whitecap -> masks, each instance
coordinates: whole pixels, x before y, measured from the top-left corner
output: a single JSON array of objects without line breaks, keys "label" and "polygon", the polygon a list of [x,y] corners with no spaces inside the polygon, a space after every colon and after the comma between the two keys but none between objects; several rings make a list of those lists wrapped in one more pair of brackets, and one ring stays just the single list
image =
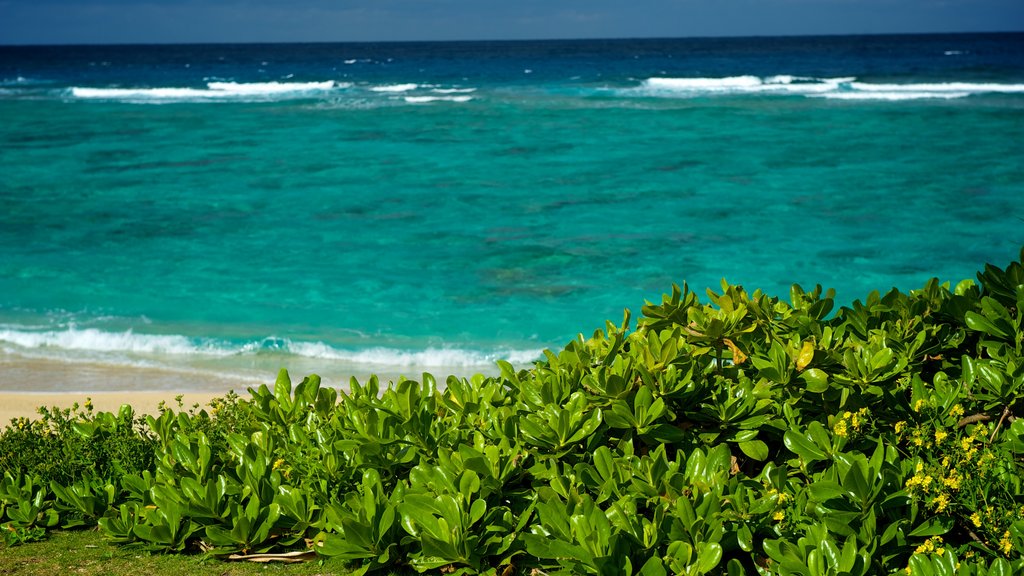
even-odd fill
[{"label": "whitecap", "polygon": [[997,93],[1011,94],[1024,93],[1024,84],[975,83],[965,82],[925,83],[874,83],[859,81],[854,77],[818,78],[787,75],[778,75],[762,78],[750,75],[716,78],[684,78],[662,77],[649,78],[641,82],[640,87],[618,91],[627,95],[687,98],[723,95],[797,95],[849,100],[909,100],[930,98],[943,99],[960,98],[974,94]]},{"label": "whitecap", "polygon": [[657,90],[686,91],[719,91],[740,89],[756,87],[762,85],[762,81],[757,76],[737,76],[735,77],[713,78],[681,78],[661,77],[649,78],[642,83],[644,87]]},{"label": "whitecap", "polygon": [[50,357],[77,361],[117,359],[117,363],[144,365],[157,358],[166,357],[220,358],[258,356],[268,354],[280,354],[305,358],[371,366],[396,367],[460,367],[491,366],[500,358],[518,364],[531,362],[542,356],[539,349],[500,349],[486,351],[455,347],[430,347],[423,349],[404,349],[379,346],[350,349],[335,347],[323,342],[304,342],[273,336],[240,344],[225,341],[170,334],[144,334],[131,331],[106,331],[93,328],[80,329],[73,326],[59,330],[32,330],[9,328],[0,328],[0,344],[7,353],[41,352]]},{"label": "whitecap", "polygon": [[257,100],[276,99],[284,97],[303,97],[348,86],[330,80],[321,82],[276,82],[244,83],[225,81],[208,81],[205,88],[177,87],[143,88],[111,88],[73,87],[68,91],[74,98],[118,100],[139,102],[154,101],[191,101],[237,99],[252,99]]},{"label": "whitecap", "polygon": [[219,91],[232,94],[257,95],[279,94],[293,92],[305,92],[329,90],[335,87],[335,81],[301,83],[283,82],[247,83],[227,82],[211,82],[206,85],[212,91]]},{"label": "whitecap", "polygon": [[420,85],[413,83],[402,83],[404,84],[383,85],[370,87],[370,90],[376,92],[396,93],[401,92],[406,92],[416,90]]},{"label": "whitecap", "polygon": [[932,92],[898,91],[876,91],[872,92],[841,92],[815,95],[826,99],[847,100],[866,100],[899,101],[927,99],[954,99],[966,97],[971,93],[963,92],[944,92],[940,93]]},{"label": "whitecap", "polygon": [[926,92],[939,94],[946,93],[1024,93],[1024,84],[975,83],[959,82],[937,83],[915,83],[897,84],[893,83],[879,84],[859,82],[852,82],[849,87],[859,91],[882,92],[913,92],[922,93]]},{"label": "whitecap", "polygon": [[461,368],[491,366],[499,359],[508,361],[514,364],[525,364],[541,357],[542,350],[499,350],[492,352],[487,352],[457,348],[429,348],[421,350],[407,350],[384,347],[376,347],[358,350],[348,350],[335,348],[321,342],[313,343],[292,342],[289,348],[291,353],[304,357],[340,361],[358,365],[392,367],[457,367]]},{"label": "whitecap", "polygon": [[122,332],[110,332],[92,328],[82,329],[71,327],[65,330],[27,331],[8,329],[0,330],[0,341],[26,349],[55,349],[76,351],[182,355],[200,354],[222,356],[234,352],[212,342],[202,342],[178,335],[137,334],[130,330]]},{"label": "whitecap", "polygon": [[461,103],[468,102],[474,99],[472,96],[407,96],[403,99],[408,103],[418,103],[445,102],[452,102]]}]

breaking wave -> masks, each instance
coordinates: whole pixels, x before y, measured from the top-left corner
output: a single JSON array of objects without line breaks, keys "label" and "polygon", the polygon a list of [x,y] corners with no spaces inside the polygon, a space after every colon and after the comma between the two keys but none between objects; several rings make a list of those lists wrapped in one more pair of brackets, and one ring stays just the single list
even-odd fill
[{"label": "breaking wave", "polygon": [[69,89],[70,95],[76,98],[87,99],[100,99],[130,101],[194,101],[231,99],[266,100],[275,100],[283,98],[302,98],[337,89],[348,88],[349,84],[331,81],[298,83],[286,82],[241,83],[216,81],[207,83],[205,88],[175,87],[153,88],[108,88],[74,87]]},{"label": "breaking wave", "polygon": [[977,83],[961,82],[935,83],[874,83],[858,81],[856,77],[820,78],[783,75],[764,77],[746,75],[720,78],[687,78],[655,77],[646,79],[637,87],[624,90],[624,95],[636,95],[653,97],[686,98],[704,97],[720,95],[795,95],[809,97],[852,100],[906,100],[930,98],[939,99],[961,98],[978,94],[1013,94],[1024,93],[1024,84]]},{"label": "breaking wave", "polygon": [[45,352],[46,356],[109,361],[120,357],[126,364],[136,364],[139,359],[172,361],[176,358],[196,357],[217,358],[273,354],[328,361],[367,367],[395,368],[424,367],[440,368],[447,367],[465,368],[491,366],[498,360],[506,360],[515,364],[528,363],[541,357],[540,349],[498,349],[489,351],[455,347],[432,346],[419,349],[407,349],[378,346],[359,348],[338,347],[322,342],[305,342],[273,337],[241,343],[222,340],[172,335],[140,334],[132,331],[114,332],[92,328],[80,329],[72,327],[60,330],[27,330],[8,327],[0,329],[0,346],[6,353]]}]

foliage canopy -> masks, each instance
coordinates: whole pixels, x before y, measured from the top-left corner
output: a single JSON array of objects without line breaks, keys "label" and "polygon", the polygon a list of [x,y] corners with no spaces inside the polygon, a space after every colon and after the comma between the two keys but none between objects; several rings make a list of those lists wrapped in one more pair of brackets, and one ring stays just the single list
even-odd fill
[{"label": "foliage canopy", "polygon": [[338,392],[311,375],[294,387],[286,372],[243,398],[230,394],[204,409],[167,409],[142,419],[125,406],[118,414],[43,409],[41,420],[14,420],[0,436],[0,520],[7,545],[43,537],[47,528],[97,525],[112,542],[163,552],[201,551],[216,556],[304,550],[350,562],[359,573],[398,567],[449,573],[506,573],[691,574],[865,575],[870,574],[1007,574],[1024,572],[1024,325],[1024,267],[1019,260],[1002,269],[991,265],[953,288],[933,280],[917,291],[877,293],[836,310],[831,290],[792,288],[788,302],[725,283],[704,302],[685,286],[644,307],[634,327],[628,309],[622,323],[579,337],[524,371],[502,362],[497,377],[401,380],[383,385],[374,377]]}]

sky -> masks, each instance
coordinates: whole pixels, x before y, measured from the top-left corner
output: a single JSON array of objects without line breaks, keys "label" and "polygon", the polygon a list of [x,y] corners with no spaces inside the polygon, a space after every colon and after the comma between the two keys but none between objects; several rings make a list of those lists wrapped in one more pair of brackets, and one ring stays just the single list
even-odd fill
[{"label": "sky", "polygon": [[670,37],[1024,31],[1024,0],[0,0],[0,44],[97,44],[229,42],[310,42],[580,38]]}]

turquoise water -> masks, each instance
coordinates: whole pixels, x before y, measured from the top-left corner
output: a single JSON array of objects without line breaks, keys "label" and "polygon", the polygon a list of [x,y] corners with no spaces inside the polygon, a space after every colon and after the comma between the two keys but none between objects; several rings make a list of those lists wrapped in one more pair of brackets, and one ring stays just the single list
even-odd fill
[{"label": "turquoise water", "polygon": [[[159,55],[121,46],[100,54],[21,48],[0,69],[0,345],[7,357],[161,366],[186,365],[259,377],[281,365],[332,373],[486,371],[496,357],[528,363],[542,349],[602,326],[685,281],[698,292],[726,280],[784,296],[793,282],[835,287],[841,304],[890,287],[917,288],[933,276],[956,282],[989,262],[1006,265],[1024,244],[1024,58],[1022,35],[818,40],[813,52],[808,39],[732,41],[657,45],[564,43],[538,52],[534,43],[448,45],[357,45],[349,51],[382,55],[377,61],[322,47],[232,47],[233,60],[223,65],[223,47],[164,47]],[[666,71],[667,54],[687,58]]]}]

